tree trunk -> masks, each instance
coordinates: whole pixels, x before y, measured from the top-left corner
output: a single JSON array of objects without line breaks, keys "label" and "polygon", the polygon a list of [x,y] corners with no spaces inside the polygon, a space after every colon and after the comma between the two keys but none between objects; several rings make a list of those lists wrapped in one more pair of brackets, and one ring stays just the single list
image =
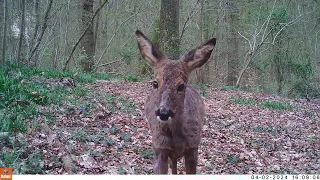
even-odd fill
[{"label": "tree trunk", "polygon": [[38,20],[40,20],[39,9],[39,0],[35,0],[34,3],[34,10],[35,20],[36,20],[33,34],[30,45],[30,51],[31,53],[31,49],[32,49],[38,33],[39,25],[40,21]]},{"label": "tree trunk", "polygon": [[87,32],[91,25],[92,28],[93,26],[92,24],[95,18],[98,13],[102,8],[108,1],[109,0],[105,0],[101,5],[96,11],[88,23],[88,25],[83,32],[76,43],[73,45],[70,55],[69,54],[68,58],[63,67],[63,70],[66,70],[69,63],[72,57],[75,50],[82,40],[87,33]]},{"label": "tree trunk", "polygon": [[226,2],[230,4],[228,4],[229,13],[227,17],[227,21],[229,25],[229,37],[227,38],[228,50],[228,60],[227,58],[228,64],[227,84],[227,85],[232,86],[234,86],[236,83],[237,79],[236,75],[237,73],[238,59],[238,44],[236,28],[237,21],[236,6],[236,2],[233,0],[229,0]]},{"label": "tree trunk", "polygon": [[[200,28],[198,40],[199,40],[198,44],[202,44],[203,42],[203,31],[204,23],[203,18],[204,20],[204,14],[203,10],[204,6],[204,0],[201,0],[200,3],[201,8],[200,11],[200,20],[199,25],[200,23]],[[205,71],[204,71],[206,67],[204,66],[201,67],[197,69],[196,70],[196,79],[197,83],[202,84],[204,84],[205,78],[204,73],[205,75]]]},{"label": "tree trunk", "polygon": [[[40,20],[39,5],[39,0],[35,0],[34,3],[34,12],[35,20],[36,20],[34,29],[33,36],[32,35],[30,46],[29,53],[31,52],[33,47],[34,47],[34,44],[37,38],[38,33],[40,24]],[[38,55],[36,52],[35,57],[35,59],[38,59]],[[34,66],[37,66],[37,61],[34,61]],[[28,63],[29,65],[31,64],[30,59],[28,59]]]},{"label": "tree trunk", "polygon": [[180,5],[179,0],[162,0],[161,2],[160,19],[160,37],[159,41],[160,43],[160,47],[163,51],[167,53],[168,58],[174,59],[178,59],[180,55],[179,50],[179,11]]},{"label": "tree trunk", "polygon": [[22,44],[24,39],[25,27],[25,0],[22,0],[21,9],[21,21],[20,32],[19,43],[18,47],[18,51],[17,55],[18,54],[17,58],[18,62],[21,62],[22,60]]},{"label": "tree trunk", "polygon": [[4,5],[3,3],[4,7],[3,5],[4,9],[4,16],[3,29],[3,33],[2,48],[2,64],[4,65],[6,61],[5,59],[6,51],[6,45],[7,29],[8,13],[8,7],[7,0],[4,0]]},{"label": "tree trunk", "polygon": [[254,55],[254,52],[248,52],[248,53],[245,58],[246,63],[244,67],[243,67],[239,73],[238,78],[237,78],[235,86],[238,87],[239,87],[241,81],[244,73],[248,68],[253,59]]},{"label": "tree trunk", "polygon": [[94,64],[95,43],[94,40],[95,36],[94,35],[94,30],[93,21],[91,21],[91,18],[93,14],[93,0],[83,0],[82,5],[83,10],[82,15],[82,24],[81,29],[86,31],[80,43],[80,48],[84,57],[81,61],[82,70],[86,72],[91,72]]},{"label": "tree trunk", "polygon": [[64,47],[63,51],[62,62],[63,62],[67,61],[65,59],[68,55],[67,56],[70,47],[69,46],[69,41],[68,43],[69,39],[68,37],[69,33],[69,22],[70,6],[70,0],[67,0],[66,12],[65,17],[65,23],[66,25],[64,33]]},{"label": "tree trunk", "polygon": [[[95,23],[94,34],[94,41],[95,47],[96,49],[98,45],[97,41],[98,37],[98,32],[100,20],[100,12],[97,16]],[[101,2],[102,4],[101,0],[99,0],[98,3],[98,7],[101,6]]]},{"label": "tree trunk", "polygon": [[[54,0],[50,0],[48,5],[46,9],[46,10],[42,24],[41,31],[36,43],[37,44],[33,47],[31,52],[28,58],[28,61],[32,60],[31,59],[34,55],[34,54],[38,48],[41,42],[45,31],[47,27],[47,22],[49,17],[49,13],[51,9],[53,1]],[[35,61],[37,61],[36,59]]]}]

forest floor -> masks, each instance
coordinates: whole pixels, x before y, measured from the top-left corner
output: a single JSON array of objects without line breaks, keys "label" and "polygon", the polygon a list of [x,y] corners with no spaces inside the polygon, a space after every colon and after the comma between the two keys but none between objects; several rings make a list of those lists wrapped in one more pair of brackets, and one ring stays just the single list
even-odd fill
[{"label": "forest floor", "polygon": [[[2,153],[0,157],[0,166],[10,166],[14,168],[14,173],[63,174],[152,174],[153,162],[153,153],[151,149],[151,137],[143,112],[145,98],[152,87],[148,81],[132,82],[120,80],[96,80],[95,82],[78,84],[82,87],[76,91],[69,87],[63,87],[70,91],[64,102],[57,105],[49,104],[39,106],[38,111],[50,113],[55,117],[51,120],[41,113],[36,116],[36,128],[31,126],[23,133],[15,133],[8,138],[5,143],[0,143],[0,149]],[[203,136],[199,151],[198,174],[320,174],[320,103],[316,101],[307,102],[303,100],[297,101],[269,95],[232,90],[203,87],[198,90],[203,96],[206,107],[206,123],[203,130]],[[36,81],[50,88],[65,85],[57,83],[58,79],[33,77],[30,81]],[[183,158],[178,162],[178,173],[184,173]],[[1,132],[0,137],[4,138],[6,132]]]}]

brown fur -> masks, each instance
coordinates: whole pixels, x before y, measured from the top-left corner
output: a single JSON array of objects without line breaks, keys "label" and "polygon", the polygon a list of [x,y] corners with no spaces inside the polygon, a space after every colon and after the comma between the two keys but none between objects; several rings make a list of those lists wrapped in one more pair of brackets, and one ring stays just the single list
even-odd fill
[{"label": "brown fur", "polygon": [[[154,172],[157,174],[167,174],[168,170],[168,157],[172,162],[172,170],[173,174],[177,174],[177,159],[184,156],[185,158],[186,173],[195,175],[198,157],[198,148],[201,138],[201,133],[204,122],[204,114],[205,116],[204,104],[200,95],[194,88],[187,84],[189,75],[192,70],[204,64],[209,58],[212,50],[215,44],[215,38],[209,41],[196,49],[191,51],[186,55],[177,61],[170,60],[163,56],[159,56],[161,53],[140,31],[137,31],[136,34],[141,55],[154,67],[156,80],[158,84],[158,88],[153,90],[147,98],[145,105],[145,114],[148,122],[152,137],[153,150],[155,154],[155,161]],[[155,112],[161,108],[170,109],[173,114],[171,121],[161,120],[157,119]],[[186,85],[183,91],[176,91],[180,84]]]}]

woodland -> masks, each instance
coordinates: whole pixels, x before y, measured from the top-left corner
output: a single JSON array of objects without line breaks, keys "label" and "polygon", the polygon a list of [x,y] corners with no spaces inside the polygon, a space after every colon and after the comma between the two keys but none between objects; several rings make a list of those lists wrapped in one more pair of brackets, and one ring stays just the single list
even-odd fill
[{"label": "woodland", "polygon": [[[13,174],[153,174],[153,154],[151,146],[151,136],[144,115],[144,101],[152,88],[153,70],[140,55],[135,34],[136,30],[140,30],[171,59],[175,60],[212,38],[217,39],[212,55],[206,64],[192,73],[189,82],[196,87],[202,96],[206,109],[205,123],[199,150],[198,174],[320,174],[320,0],[314,0],[49,0],[0,0],[0,38],[1,42],[0,77],[0,167],[13,167]],[[178,165],[178,173],[183,174],[183,158]]]}]

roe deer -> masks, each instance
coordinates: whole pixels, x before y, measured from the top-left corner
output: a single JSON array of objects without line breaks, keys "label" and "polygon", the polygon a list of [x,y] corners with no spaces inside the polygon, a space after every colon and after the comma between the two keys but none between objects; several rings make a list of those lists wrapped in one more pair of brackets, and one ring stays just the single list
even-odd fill
[{"label": "roe deer", "polygon": [[177,159],[184,156],[185,162],[186,174],[196,174],[196,170],[198,158],[198,147],[200,143],[201,135],[205,112],[204,108],[204,104],[200,95],[194,88],[187,84],[189,76],[192,70],[201,66],[208,60],[216,43],[216,39],[214,38],[208,41],[196,49],[192,50],[178,60],[169,60],[141,31],[137,30],[136,37],[141,55],[154,69],[156,79],[152,82],[153,90],[147,98],[145,104],[145,115],[148,121],[148,125],[151,130],[153,151],[155,156],[154,174],[168,174],[168,160],[170,157],[172,164],[172,173],[177,175]]}]

